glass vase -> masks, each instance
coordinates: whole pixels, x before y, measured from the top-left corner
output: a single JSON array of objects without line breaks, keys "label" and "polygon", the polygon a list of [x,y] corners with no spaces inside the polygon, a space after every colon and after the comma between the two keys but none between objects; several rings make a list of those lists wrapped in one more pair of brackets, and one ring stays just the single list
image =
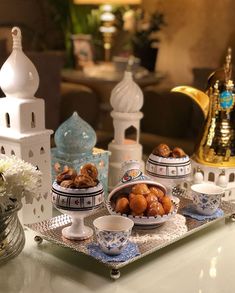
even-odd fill
[{"label": "glass vase", "polygon": [[13,207],[4,212],[0,212],[0,264],[7,261],[12,258],[16,256],[21,252],[24,247],[25,243],[25,236],[23,228],[19,220],[17,212],[21,209],[22,205],[23,204],[15,203]]}]

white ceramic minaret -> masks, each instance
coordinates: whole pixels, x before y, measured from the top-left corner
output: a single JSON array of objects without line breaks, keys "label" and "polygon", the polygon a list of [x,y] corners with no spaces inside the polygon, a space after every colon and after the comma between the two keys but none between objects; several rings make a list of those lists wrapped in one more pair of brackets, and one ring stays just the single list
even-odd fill
[{"label": "white ceramic minaret", "polygon": [[35,222],[52,216],[52,206],[50,198],[51,178],[50,136],[54,131],[45,129],[45,109],[44,100],[33,97],[39,85],[39,77],[36,69],[34,65],[22,51],[21,32],[19,28],[15,27],[12,29],[13,45],[13,49],[11,54],[3,65],[0,72],[0,86],[7,97],[0,98],[0,153],[8,155],[14,155],[34,165],[39,168],[43,175],[42,182],[42,186],[38,192],[41,196],[40,200],[34,200],[32,204],[27,204],[23,203],[23,207],[20,212],[20,217],[23,223]]},{"label": "white ceramic minaret", "polygon": [[[144,170],[144,163],[142,160],[142,147],[139,143],[140,127],[140,121],[143,116],[142,112],[139,111],[143,105],[143,94],[140,88],[133,80],[132,73],[126,70],[123,80],[120,83],[116,85],[111,94],[110,102],[113,108],[111,115],[113,119],[114,131],[114,140],[109,144],[108,148],[111,153],[109,168],[109,189],[111,190],[118,182],[123,175],[121,172],[121,167],[124,161],[135,160],[140,161],[141,169]],[[135,139],[127,139],[127,132],[131,127],[135,134]]]}]

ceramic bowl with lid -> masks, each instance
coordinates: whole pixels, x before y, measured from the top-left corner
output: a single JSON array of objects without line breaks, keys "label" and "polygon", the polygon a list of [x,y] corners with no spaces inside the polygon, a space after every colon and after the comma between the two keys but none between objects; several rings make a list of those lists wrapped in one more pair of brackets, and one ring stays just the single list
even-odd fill
[{"label": "ceramic bowl with lid", "polygon": [[167,190],[170,195],[173,187],[185,181],[190,176],[191,172],[191,161],[188,155],[180,158],[168,157],[167,158],[158,156],[152,153],[151,153],[147,160],[146,167],[146,172],[149,177],[167,186]]},{"label": "ceramic bowl with lid", "polygon": [[125,168],[125,172],[120,182],[110,193],[107,200],[106,205],[109,212],[114,215],[119,215],[130,218],[134,222],[135,226],[139,226],[140,228],[147,229],[154,228],[159,225],[164,223],[174,216],[177,212],[179,204],[179,199],[175,197],[169,197],[172,204],[170,211],[161,215],[150,216],[144,215],[134,215],[130,211],[125,213],[117,212],[115,208],[117,201],[120,197],[124,195],[128,198],[128,196],[132,191],[134,186],[144,183],[149,188],[154,187],[161,191],[162,194],[167,197],[166,192],[166,187],[158,182],[152,180],[147,176],[138,168],[138,164],[134,161],[127,161]]}]

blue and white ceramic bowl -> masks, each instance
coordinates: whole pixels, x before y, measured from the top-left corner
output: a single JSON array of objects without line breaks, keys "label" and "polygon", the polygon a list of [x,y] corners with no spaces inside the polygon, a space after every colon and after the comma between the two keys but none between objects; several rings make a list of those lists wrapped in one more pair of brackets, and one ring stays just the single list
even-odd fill
[{"label": "blue and white ceramic bowl", "polygon": [[185,156],[181,158],[176,158],[170,157],[166,158],[162,157],[152,154],[151,153],[146,163],[146,174],[151,178],[156,181],[161,183],[167,187],[167,193],[172,196],[172,190],[175,186],[179,186],[179,185],[183,186],[183,184],[190,175],[191,173],[191,161],[189,157]]},{"label": "blue and white ceramic bowl", "polygon": [[191,162],[189,157],[185,156],[181,158],[176,158],[170,157],[166,158],[162,157],[152,154],[150,154],[146,164],[146,170],[147,174],[153,178],[156,177],[157,179],[161,178],[166,179],[180,179],[185,178],[190,175],[191,171]]},{"label": "blue and white ceramic bowl", "polygon": [[194,206],[196,210],[199,214],[206,215],[210,215],[214,214],[219,207],[221,202],[221,199],[224,193],[224,191],[222,187],[212,184],[206,183],[203,183],[199,184],[195,184],[191,186],[191,190],[192,194],[191,194]]},{"label": "blue and white ceramic bowl", "polygon": [[126,217],[130,219],[134,222],[135,226],[141,229],[153,229],[166,222],[172,218],[177,213],[179,206],[179,200],[177,197],[173,196],[171,197],[172,205],[172,209],[168,214],[153,216],[134,216],[130,214],[125,214],[117,213],[114,208],[113,204],[120,194],[126,193],[128,194],[130,193],[133,186],[137,183],[144,183],[148,185],[148,186],[152,186],[157,187],[163,190],[165,190],[164,186],[153,181],[149,180],[144,180],[142,181],[132,182],[124,185],[116,187],[109,195],[106,204],[106,206],[108,210],[111,215],[120,215],[124,217]]},{"label": "blue and white ceramic bowl", "polygon": [[134,223],[132,220],[121,216],[113,215],[109,215],[107,216],[103,216],[98,218],[93,221],[93,224],[95,228],[95,232],[97,241],[100,247],[103,252],[109,255],[117,255],[121,253],[128,243],[128,240],[132,230]]},{"label": "blue and white ceramic bowl", "polygon": [[102,205],[104,198],[104,192],[102,184],[100,183],[93,187],[85,188],[75,188],[77,189],[61,187],[55,180],[52,186],[52,202],[56,208],[61,210],[68,211],[73,211],[88,212],[92,210],[97,209]]},{"label": "blue and white ceramic bowl", "polygon": [[65,238],[73,240],[83,240],[88,238],[93,235],[93,230],[89,227],[84,225],[84,218],[92,213],[101,207],[104,199],[104,192],[103,187],[101,183],[99,183],[94,187],[75,189],[62,187],[55,181],[52,187],[52,192],[51,196],[52,202],[57,209],[63,213],[69,215],[71,218],[72,222],[71,226],[68,226],[62,229],[62,234]]},{"label": "blue and white ceramic bowl", "polygon": [[108,196],[106,203],[106,206],[110,214],[115,215],[120,215],[126,217],[130,219],[134,222],[135,226],[144,229],[152,229],[166,222],[174,216],[177,212],[179,205],[179,199],[173,196],[171,198],[172,203],[172,207],[171,211],[167,214],[154,216],[134,216],[130,214],[122,214],[115,211],[114,204],[116,200],[120,195],[125,194],[130,194],[133,186],[139,183],[144,183],[151,187],[156,187],[162,190],[165,195],[166,193],[166,187],[163,185],[151,179],[139,170],[137,162],[133,161],[128,161],[124,164],[127,166],[127,169],[118,185],[112,190]]}]

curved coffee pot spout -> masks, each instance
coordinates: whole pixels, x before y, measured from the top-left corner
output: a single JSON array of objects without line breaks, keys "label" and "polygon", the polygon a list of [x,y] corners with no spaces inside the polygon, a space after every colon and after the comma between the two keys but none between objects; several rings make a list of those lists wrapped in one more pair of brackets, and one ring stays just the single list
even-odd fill
[{"label": "curved coffee pot spout", "polygon": [[201,109],[204,115],[205,120],[206,119],[208,114],[210,101],[209,98],[209,96],[205,93],[197,89],[190,86],[179,86],[175,87],[170,91],[175,92],[179,92],[186,95],[187,96],[197,103],[197,104]]}]

